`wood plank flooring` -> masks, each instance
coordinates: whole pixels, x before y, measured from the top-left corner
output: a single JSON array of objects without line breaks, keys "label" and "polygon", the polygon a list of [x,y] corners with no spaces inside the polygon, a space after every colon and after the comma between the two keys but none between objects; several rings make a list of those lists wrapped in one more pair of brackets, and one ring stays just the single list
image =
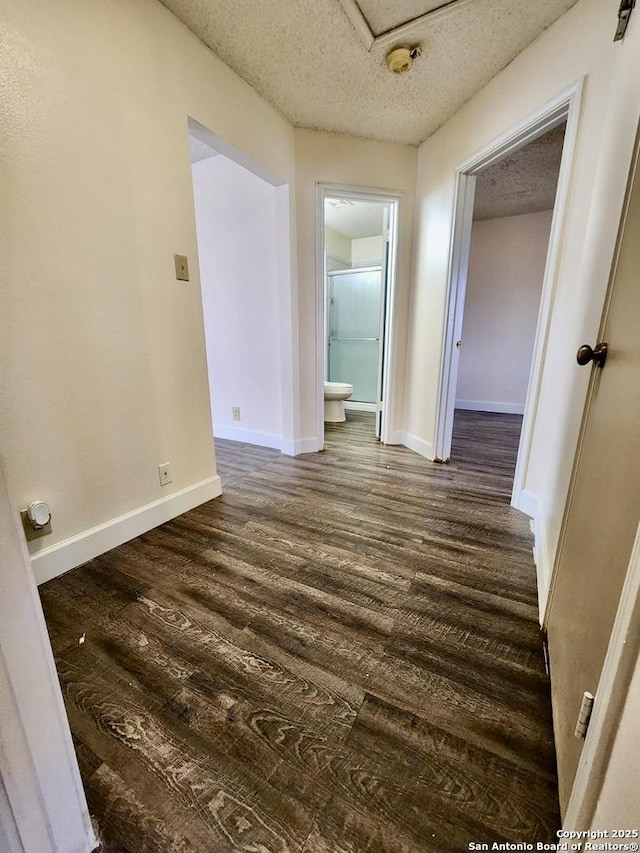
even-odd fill
[{"label": "wood plank flooring", "polygon": [[508,507],[521,418],[461,411],[457,415],[451,464],[435,465],[405,449],[375,443],[371,415],[350,412],[348,423],[328,426],[326,452],[292,459],[270,450],[222,441],[216,442],[224,495],[41,587],[41,595],[89,803],[107,853],[439,853],[468,850],[470,842],[553,841],[559,821],[548,681],[543,667],[528,519]]}]

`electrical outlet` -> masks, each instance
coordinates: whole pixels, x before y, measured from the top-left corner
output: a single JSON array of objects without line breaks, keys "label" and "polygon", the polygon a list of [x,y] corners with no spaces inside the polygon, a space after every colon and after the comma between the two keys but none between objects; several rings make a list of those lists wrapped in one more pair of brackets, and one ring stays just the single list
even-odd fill
[{"label": "electrical outlet", "polygon": [[235,421],[240,421],[241,419],[240,411],[240,407],[236,406],[232,407],[232,419]]},{"label": "electrical outlet", "polygon": [[172,482],[171,466],[168,462],[158,466],[158,470],[160,485],[164,486]]},{"label": "electrical outlet", "polygon": [[22,520],[23,526],[27,541],[32,541],[40,537],[48,534],[52,532],[51,517],[49,519],[44,525],[35,527],[29,516],[28,510],[22,510],[20,514]]}]

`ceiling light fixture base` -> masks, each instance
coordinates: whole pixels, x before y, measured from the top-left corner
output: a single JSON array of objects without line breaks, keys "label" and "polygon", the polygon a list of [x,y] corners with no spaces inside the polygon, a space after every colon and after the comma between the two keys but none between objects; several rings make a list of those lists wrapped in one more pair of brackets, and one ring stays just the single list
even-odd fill
[{"label": "ceiling light fixture base", "polygon": [[418,45],[412,47],[404,45],[393,48],[386,56],[387,65],[390,71],[395,74],[405,74],[412,68],[414,60],[422,54],[422,48]]}]

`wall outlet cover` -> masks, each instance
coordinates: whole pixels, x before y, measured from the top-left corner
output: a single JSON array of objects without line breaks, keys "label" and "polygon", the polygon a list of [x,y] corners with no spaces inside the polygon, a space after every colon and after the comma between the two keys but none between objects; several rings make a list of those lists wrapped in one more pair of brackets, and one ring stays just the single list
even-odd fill
[{"label": "wall outlet cover", "polygon": [[171,468],[170,463],[164,463],[158,466],[158,470],[160,485],[162,486],[170,484],[172,480]]},{"label": "wall outlet cover", "polygon": [[241,419],[240,411],[240,407],[236,406],[232,407],[232,419],[235,421],[240,421]]},{"label": "wall outlet cover", "polygon": [[34,528],[29,518],[27,510],[22,510],[20,513],[24,531],[27,541],[32,541],[52,532],[51,520],[45,525],[39,529]]}]

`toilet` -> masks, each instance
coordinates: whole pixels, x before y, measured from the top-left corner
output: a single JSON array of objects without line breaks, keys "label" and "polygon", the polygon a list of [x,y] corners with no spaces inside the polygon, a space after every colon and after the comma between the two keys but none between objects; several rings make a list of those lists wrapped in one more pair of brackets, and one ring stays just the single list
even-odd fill
[{"label": "toilet", "polygon": [[344,400],[348,399],[353,393],[353,385],[347,383],[331,382],[324,382],[324,421],[332,423],[344,422],[346,419],[344,407]]}]

